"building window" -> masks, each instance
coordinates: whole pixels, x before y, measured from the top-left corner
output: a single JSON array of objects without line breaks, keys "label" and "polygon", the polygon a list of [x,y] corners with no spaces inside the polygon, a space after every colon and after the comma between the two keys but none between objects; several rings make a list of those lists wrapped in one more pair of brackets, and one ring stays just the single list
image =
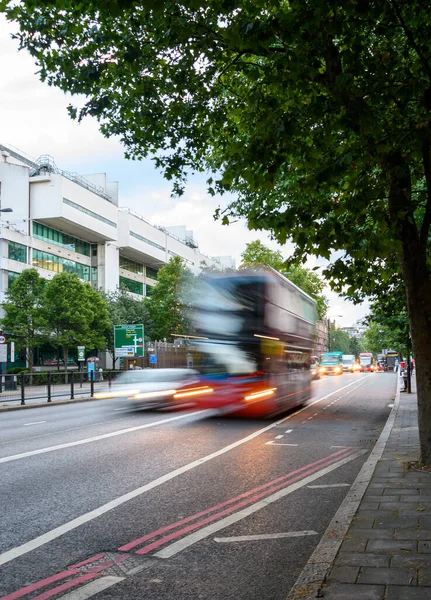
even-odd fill
[{"label": "building window", "polygon": [[93,257],[97,257],[98,253],[98,248],[97,244],[91,244],[91,256]]},{"label": "building window", "polygon": [[7,273],[8,277],[8,288],[9,288],[14,280],[18,278],[20,274],[15,272],[8,271]]},{"label": "building window", "polygon": [[77,275],[81,279],[85,281],[90,281],[90,266],[86,265],[54,255],[34,249],[33,252],[32,262],[33,266],[53,271],[57,273],[66,272]]},{"label": "building window", "polygon": [[96,267],[91,267],[91,280],[93,284],[97,284],[98,282],[98,268]]},{"label": "building window", "polygon": [[120,268],[124,269],[137,274],[142,275],[143,275],[143,264],[140,263],[127,258],[120,255],[119,260],[120,265],[119,263]]},{"label": "building window", "polygon": [[33,222],[33,236],[44,241],[87,256],[90,256],[90,244],[87,242],[75,237],[49,227],[37,222]]},{"label": "building window", "polygon": [[146,276],[152,279],[157,279],[158,275],[158,269],[153,268],[148,266],[146,266]]},{"label": "building window", "polygon": [[130,231],[130,235],[141,241],[145,242],[146,243],[163,251],[165,251],[165,248],[162,246],[132,231]]},{"label": "building window", "polygon": [[63,203],[74,208],[107,224],[113,227],[117,228],[117,224],[114,222],[101,216],[94,212],[72,201],[65,198],[63,198]]},{"label": "building window", "polygon": [[143,283],[125,278],[120,276],[119,281],[120,287],[124,287],[125,288],[130,292],[135,293],[133,294],[143,295]]},{"label": "building window", "polygon": [[151,296],[153,289],[154,286],[146,285],[146,295],[147,297]]},{"label": "building window", "polygon": [[23,263],[27,263],[27,247],[24,245],[9,241],[8,244],[8,258]]}]

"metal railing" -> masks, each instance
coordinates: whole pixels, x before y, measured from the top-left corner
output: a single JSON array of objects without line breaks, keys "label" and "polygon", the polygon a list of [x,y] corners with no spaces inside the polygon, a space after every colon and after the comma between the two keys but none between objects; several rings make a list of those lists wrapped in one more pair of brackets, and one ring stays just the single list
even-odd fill
[{"label": "metal railing", "polygon": [[82,397],[93,397],[96,392],[109,390],[114,383],[116,378],[121,371],[106,370],[102,374],[91,372],[89,376],[86,371],[72,371],[62,372],[54,371],[38,373],[22,373],[11,375],[0,375],[0,406],[12,403],[19,403],[24,406],[28,401],[32,403],[39,402],[51,402],[55,400],[72,400]]}]

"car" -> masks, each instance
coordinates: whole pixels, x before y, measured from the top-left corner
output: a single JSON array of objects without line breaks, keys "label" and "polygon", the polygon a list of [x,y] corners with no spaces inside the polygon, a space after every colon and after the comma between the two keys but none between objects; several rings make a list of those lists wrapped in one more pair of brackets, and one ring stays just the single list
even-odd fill
[{"label": "car", "polygon": [[187,402],[194,401],[195,397],[202,391],[202,387],[199,383],[199,374],[196,370],[181,368],[148,368],[140,370],[130,370],[119,374],[117,378],[113,381],[110,390],[94,394],[94,398],[126,398],[131,401],[130,407],[138,409],[145,408],[174,408]]}]

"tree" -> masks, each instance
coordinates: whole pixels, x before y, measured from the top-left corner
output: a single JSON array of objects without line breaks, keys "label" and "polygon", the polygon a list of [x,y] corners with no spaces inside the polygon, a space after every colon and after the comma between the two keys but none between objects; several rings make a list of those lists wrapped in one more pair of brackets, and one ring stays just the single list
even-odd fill
[{"label": "tree", "polygon": [[47,317],[44,307],[45,280],[39,275],[36,269],[27,269],[22,272],[10,285],[6,293],[6,301],[3,305],[4,315],[1,325],[15,343],[17,350],[25,352],[29,370],[32,374],[34,359],[34,349],[46,341],[47,335]]},{"label": "tree", "polygon": [[62,349],[65,372],[67,370],[68,358],[70,349],[75,348],[79,345],[83,345],[89,348],[98,348],[103,350],[106,346],[105,335],[110,325],[106,304],[99,294],[86,283],[82,283],[77,276],[65,272],[55,275],[53,279],[47,283],[45,295],[45,308],[49,317],[50,327],[52,328],[51,341]]},{"label": "tree", "polygon": [[357,357],[363,350],[362,349],[362,345],[360,341],[355,337],[351,337],[350,340],[349,346],[349,350],[348,354],[351,354]]},{"label": "tree", "polygon": [[340,351],[344,354],[350,354],[350,347],[351,349],[350,339],[349,335],[344,331],[340,329],[335,329],[330,326],[329,331],[329,346],[331,351]]},{"label": "tree", "polygon": [[189,170],[210,170],[209,193],[230,191],[238,194],[228,208],[217,212],[224,222],[244,215],[251,229],[268,230],[281,245],[289,238],[296,244],[295,257],[312,254],[330,258],[334,250],[343,253],[325,270],[334,288],[355,296],[357,288],[365,289],[376,272],[379,279],[395,252],[405,286],[411,335],[416,360],[420,443],[423,462],[431,464],[431,282],[429,261],[431,212],[431,17],[428,4],[422,0],[350,2],[343,0],[313,0],[302,2],[232,0],[180,0],[176,2],[142,0],[139,6],[128,0],[90,0],[85,3],[2,0],[7,16],[18,23],[20,44],[36,58],[42,79],[67,91],[88,96],[82,109],[70,108],[71,117],[96,116],[105,135],[119,135],[130,157],[140,159],[150,154],[180,194]]},{"label": "tree", "polygon": [[195,283],[195,278],[189,269],[185,267],[181,258],[174,256],[158,272],[158,282],[152,289],[151,295],[146,299],[150,320],[150,339],[156,340],[171,339],[177,335],[185,335],[193,333],[192,327],[186,315],[187,311],[187,304],[193,303],[193,290]]},{"label": "tree", "polygon": [[291,281],[314,299],[317,304],[317,314],[319,320],[323,319],[327,311],[327,300],[323,294],[323,290],[325,285],[316,273],[297,264],[288,265],[284,259],[280,250],[274,251],[267,247],[258,240],[246,244],[246,248],[241,255],[242,263],[240,269],[251,267],[264,266],[270,266],[287,277]]},{"label": "tree", "polygon": [[149,315],[148,306],[144,299],[138,300],[135,298],[123,288],[118,288],[117,290],[106,293],[99,292],[106,303],[109,319],[109,327],[106,333],[106,347],[112,356],[114,366],[117,359],[114,355],[114,326],[125,324],[144,324],[144,335],[147,336],[149,331]]}]

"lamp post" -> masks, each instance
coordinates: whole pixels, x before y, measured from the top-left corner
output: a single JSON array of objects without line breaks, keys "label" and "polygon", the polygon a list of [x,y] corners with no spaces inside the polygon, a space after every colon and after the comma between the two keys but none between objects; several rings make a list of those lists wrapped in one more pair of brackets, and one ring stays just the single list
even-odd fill
[{"label": "lamp post", "polygon": [[341,318],[344,316],[342,315],[333,315],[327,317],[328,327],[328,352],[332,351],[331,350],[331,319],[334,319],[333,323],[334,325],[334,332],[335,330],[335,318]]}]

